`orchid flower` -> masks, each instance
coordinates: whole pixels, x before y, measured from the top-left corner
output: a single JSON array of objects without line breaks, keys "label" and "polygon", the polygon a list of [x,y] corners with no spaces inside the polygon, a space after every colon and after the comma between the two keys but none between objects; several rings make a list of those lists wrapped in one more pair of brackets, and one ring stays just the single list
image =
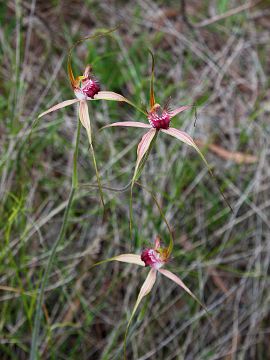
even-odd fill
[{"label": "orchid flower", "polygon": [[98,262],[94,266],[102,264],[106,262],[115,261],[128,263],[151,268],[141,288],[134,307],[132,311],[131,316],[128,322],[126,329],[124,341],[124,354],[126,359],[126,343],[127,335],[129,327],[139,305],[144,297],[149,294],[153,287],[156,281],[157,276],[158,272],[173,281],[183,289],[208,312],[205,307],[183,282],[178,276],[163,267],[170,259],[172,248],[171,243],[169,247],[161,247],[161,242],[159,236],[157,236],[154,242],[154,248],[147,248],[142,251],[141,255],[135,254],[121,254],[117,256]]},{"label": "orchid flower", "polygon": [[93,146],[92,139],[91,123],[88,108],[87,101],[96,100],[107,100],[125,102],[137,108],[135,105],[123,96],[117,93],[109,91],[102,91],[98,79],[93,74],[91,65],[87,65],[83,74],[75,78],[73,72],[71,64],[71,50],[79,43],[85,41],[85,40],[107,35],[116,29],[108,31],[81,39],[74,44],[69,51],[68,58],[68,63],[67,67],[70,84],[74,92],[75,98],[68,100],[66,100],[52,107],[39,115],[38,118],[60,109],[66,107],[75,103],[79,103],[79,118],[83,126],[86,130],[90,146],[100,194],[102,204],[104,207],[104,202],[102,188]]},{"label": "orchid flower", "polygon": [[105,126],[102,128],[115,127],[131,127],[147,129],[149,130],[144,134],[139,143],[137,149],[137,158],[134,173],[131,181],[130,206],[130,235],[132,230],[132,200],[133,186],[138,179],[142,171],[146,161],[159,133],[161,132],[176,138],[195,149],[206,165],[211,175],[213,175],[210,166],[202,153],[195,143],[191,136],[184,131],[171,127],[171,121],[175,116],[192,107],[191,105],[187,105],[181,106],[172,110],[168,109],[168,104],[162,107],[155,99],[154,88],[154,57],[151,51],[150,52],[152,59],[152,68],[150,86],[150,107],[149,111],[145,111],[141,110],[145,115],[148,121],[148,124],[143,122],[129,121],[116,122]]},{"label": "orchid flower", "polygon": [[138,171],[154,140],[159,132],[162,132],[176,138],[181,141],[194,148],[199,154],[208,167],[209,166],[205,158],[189,134],[181,130],[171,127],[171,121],[175,116],[192,107],[191,105],[184,105],[172,110],[168,109],[168,104],[162,107],[155,99],[154,88],[154,57],[151,51],[152,61],[152,71],[150,85],[150,107],[149,111],[145,111],[141,110],[141,112],[145,114],[149,123],[130,121],[125,121],[113,123],[105,126],[102,128],[115,127],[131,127],[148,129],[148,132],[142,137],[137,149],[137,160],[134,175],[134,182],[138,177]]}]

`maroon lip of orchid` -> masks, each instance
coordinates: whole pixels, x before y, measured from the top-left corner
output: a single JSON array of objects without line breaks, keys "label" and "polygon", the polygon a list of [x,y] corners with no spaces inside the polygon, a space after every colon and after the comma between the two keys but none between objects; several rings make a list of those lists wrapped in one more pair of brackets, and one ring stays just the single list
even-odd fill
[{"label": "maroon lip of orchid", "polygon": [[105,126],[102,128],[115,127],[126,127],[141,128],[149,130],[142,136],[137,148],[137,158],[134,172],[131,184],[130,207],[130,235],[132,228],[132,193],[134,184],[139,177],[141,173],[152,148],[157,138],[158,133],[164,133],[173,137],[194,148],[207,166],[208,170],[211,171],[209,164],[200,150],[190,135],[183,131],[170,126],[171,119],[177,115],[191,108],[191,105],[185,105],[178,107],[173,110],[168,110],[167,104],[163,108],[155,101],[154,86],[154,56],[150,51],[152,58],[152,71],[150,85],[150,109],[148,112],[142,111],[147,117],[150,124],[136,121],[126,121],[116,122]]},{"label": "maroon lip of orchid", "polygon": [[169,259],[171,251],[169,245],[169,248],[164,248],[160,246],[160,238],[156,236],[154,247],[146,249],[140,255],[134,254],[121,254],[94,264],[94,266],[108,262],[115,261],[138,265],[143,267],[148,266],[151,268],[142,286],[138,295],[137,300],[134,307],[128,322],[125,333],[124,344],[124,357],[126,360],[126,343],[128,330],[132,320],[143,298],[148,295],[151,291],[156,281],[157,276],[158,272],[168,278],[174,282],[185,291],[207,311],[205,307],[183,282],[179,277],[170,271],[166,269],[160,269]]},{"label": "maroon lip of orchid", "polygon": [[163,110],[159,104],[155,104],[152,109],[148,112],[148,117],[147,115],[150,125],[151,123],[152,127],[158,130],[163,129],[169,129],[171,119],[171,115],[170,114],[165,107]]},{"label": "maroon lip of orchid", "polygon": [[77,44],[87,39],[91,39],[108,35],[117,28],[105,32],[84,38],[76,42],[69,50],[67,68],[71,86],[74,92],[75,98],[67,100],[53,106],[39,115],[38,119],[50,113],[76,103],[79,103],[79,118],[83,126],[86,130],[88,138],[97,180],[102,204],[104,208],[104,200],[102,188],[99,174],[92,141],[92,136],[91,123],[88,109],[87,100],[103,100],[125,102],[136,107],[127,99],[121,95],[111,91],[100,91],[100,85],[98,80],[92,73],[92,69],[91,65],[87,65],[83,74],[83,75],[75,77],[71,65],[71,51]]},{"label": "maroon lip of orchid", "polygon": [[100,86],[99,82],[96,77],[92,73],[92,69],[91,65],[87,65],[83,74],[83,75],[75,77],[74,76],[71,64],[71,54],[69,51],[68,62],[68,74],[71,86],[74,92],[75,99],[66,100],[60,103],[53,106],[39,115],[38,118],[40,118],[50,113],[76,103],[80,104],[79,105],[79,118],[83,126],[86,130],[88,138],[97,180],[102,204],[104,208],[104,200],[100,177],[98,169],[93,146],[92,141],[92,134],[91,123],[88,108],[87,101],[102,100],[124,102],[134,106],[130,101],[123,96],[114,92],[110,91],[100,91]]},{"label": "maroon lip of orchid", "polygon": [[146,112],[141,110],[147,117],[149,124],[143,122],[131,121],[127,121],[117,122],[104,126],[104,128],[113,127],[128,127],[149,129],[148,131],[142,138],[137,149],[137,159],[132,183],[133,185],[137,178],[137,173],[140,173],[140,166],[149,154],[149,150],[155,141],[157,133],[161,132],[171,136],[194,148],[201,157],[209,170],[209,165],[204,156],[199,149],[190,135],[183,131],[169,126],[173,117],[191,108],[191,105],[186,105],[178,107],[173,110],[169,110],[167,104],[163,108],[157,103],[156,103],[154,91],[154,56],[150,51],[152,58],[152,71],[150,85],[150,110]]},{"label": "maroon lip of orchid", "polygon": [[162,267],[165,263],[169,261],[169,253],[168,248],[164,248],[160,247],[160,238],[156,237],[155,242],[155,244],[154,248],[148,248],[142,251],[141,255],[141,259],[145,264],[146,267],[149,266],[157,270]]},{"label": "maroon lip of orchid", "polygon": [[87,79],[82,80],[82,84],[81,89],[84,94],[89,98],[93,99],[96,94],[100,91],[100,85],[97,79],[94,77],[90,75],[89,75]]},{"label": "maroon lip of orchid", "polygon": [[70,77],[71,84],[74,90],[75,96],[80,100],[88,100],[93,99],[96,94],[101,90],[99,81],[97,79],[92,73],[92,69],[91,65],[87,65],[83,75],[78,77],[72,81]]}]

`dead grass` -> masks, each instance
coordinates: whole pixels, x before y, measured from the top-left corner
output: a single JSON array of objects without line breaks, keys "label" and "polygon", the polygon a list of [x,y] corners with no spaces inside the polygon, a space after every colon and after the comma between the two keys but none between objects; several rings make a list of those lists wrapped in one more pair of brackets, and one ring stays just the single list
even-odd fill
[{"label": "dead grass", "polygon": [[[31,126],[40,112],[61,100],[73,97],[66,76],[66,55],[68,47],[77,39],[99,28],[109,28],[122,23],[114,41],[102,41],[94,46],[83,44],[77,48],[76,67],[82,69],[86,61],[92,61],[105,53],[111,56],[96,63],[97,75],[110,89],[124,93],[138,103],[147,102],[150,64],[147,53],[148,45],[154,50],[156,57],[156,86],[160,104],[172,95],[172,105],[198,103],[198,120],[195,128],[192,113],[176,118],[173,126],[183,128],[205,145],[205,155],[215,170],[218,182],[235,211],[230,213],[200,160],[190,149],[161,135],[140,180],[154,190],[174,231],[176,245],[171,267],[207,306],[212,315],[213,329],[197,304],[172,284],[160,278],[158,285],[144,303],[130,330],[127,358],[136,360],[157,359],[213,360],[218,359],[269,359],[269,299],[270,224],[269,173],[270,166],[269,83],[269,2],[261,0],[258,4],[236,1],[187,1],[183,3],[143,1],[20,1],[0,4],[0,14],[3,25],[0,29],[0,51],[1,67],[0,106],[2,117],[0,128],[1,160],[0,283],[0,359],[28,359],[36,296],[50,249],[59,231],[70,184],[72,153],[71,145],[75,140],[76,114],[74,108],[68,108],[39,122],[30,135]],[[97,194],[82,187],[77,193],[66,239],[61,245],[47,289],[40,349],[40,359],[118,359],[122,357],[123,336],[126,324],[145,273],[123,264],[110,264],[88,271],[95,261],[129,250],[131,246],[128,233],[128,197],[126,193],[105,192],[110,214],[104,224]],[[130,179],[135,157],[135,148],[141,133],[125,129],[97,131],[103,125],[116,120],[140,120],[139,115],[123,105],[102,103],[93,105],[96,150],[104,183],[120,188]],[[166,240],[166,229],[148,193],[136,188],[134,206],[136,229],[136,251],[149,244],[158,232]],[[81,138],[79,162],[81,184],[95,182],[85,134]],[[211,149],[213,145],[235,155],[239,153],[256,157],[256,162],[238,164],[233,157],[225,158]]]}]

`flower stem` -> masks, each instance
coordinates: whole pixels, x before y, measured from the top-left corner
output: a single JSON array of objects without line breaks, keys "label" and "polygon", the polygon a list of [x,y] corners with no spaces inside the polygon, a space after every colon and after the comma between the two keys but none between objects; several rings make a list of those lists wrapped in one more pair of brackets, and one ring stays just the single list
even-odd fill
[{"label": "flower stem", "polygon": [[88,136],[89,138],[90,149],[94,166],[97,181],[100,194],[100,196],[101,202],[104,210],[105,212],[105,205],[103,192],[101,182],[99,173],[96,160],[95,153],[93,145],[91,136]]},{"label": "flower stem", "polygon": [[66,208],[64,213],[63,220],[60,232],[52,248],[44,274],[42,279],[40,288],[37,300],[36,307],[33,332],[32,335],[31,345],[30,360],[37,360],[38,358],[37,349],[38,351],[38,339],[40,328],[42,309],[44,298],[45,289],[47,284],[58,246],[62,241],[65,235],[68,222],[69,214],[71,209],[72,203],[78,183],[77,161],[78,155],[78,148],[80,136],[81,125],[80,121],[78,121],[76,141],[73,160],[72,186],[70,192]]},{"label": "flower stem", "polygon": [[78,186],[78,177],[77,164],[79,145],[80,136],[81,126],[81,122],[82,121],[78,120],[77,131],[75,147],[73,158],[73,165],[72,182],[72,189],[76,189]]}]

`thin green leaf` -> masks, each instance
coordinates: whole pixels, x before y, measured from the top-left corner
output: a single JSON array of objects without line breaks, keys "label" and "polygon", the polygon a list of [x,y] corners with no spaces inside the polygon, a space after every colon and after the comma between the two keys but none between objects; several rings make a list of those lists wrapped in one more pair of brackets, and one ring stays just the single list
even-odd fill
[{"label": "thin green leaf", "polygon": [[139,185],[142,188],[149,193],[157,206],[161,216],[167,227],[170,237],[169,245],[167,249],[168,249],[168,257],[169,257],[173,249],[174,244],[173,235],[171,228],[162,210],[162,208],[152,190],[149,189],[140,183],[136,181],[135,184]]}]

